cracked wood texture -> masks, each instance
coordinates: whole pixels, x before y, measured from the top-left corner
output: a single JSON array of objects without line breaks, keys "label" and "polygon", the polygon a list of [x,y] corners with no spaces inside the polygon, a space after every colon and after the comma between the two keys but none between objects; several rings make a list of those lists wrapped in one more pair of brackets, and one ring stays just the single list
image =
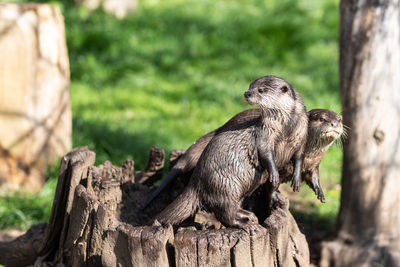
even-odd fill
[{"label": "cracked wood texture", "polygon": [[0,3],[0,139],[0,184],[5,190],[20,188],[33,192],[38,192],[42,187],[44,180],[44,172],[46,168],[71,149],[71,140],[72,124],[69,91],[69,65],[65,38],[64,19],[58,7],[53,5],[43,4],[32,4]]},{"label": "cracked wood texture", "polygon": [[[65,155],[61,161],[58,180],[51,217],[48,224],[35,225],[24,235],[11,242],[0,242],[0,263],[8,267],[25,265],[50,266],[61,264],[68,266],[238,266],[309,266],[309,253],[307,241],[288,210],[289,201],[281,194],[279,205],[256,230],[249,233],[239,229],[225,228],[219,224],[218,229],[206,224],[215,221],[215,217],[203,211],[195,217],[202,219],[189,221],[179,226],[144,225],[144,223],[167,205],[181,192],[184,186],[179,179],[150,206],[144,212],[141,207],[151,192],[150,188],[138,181],[151,185],[159,175],[164,165],[164,150],[152,147],[145,170],[135,172],[133,160],[126,160],[121,167],[113,166],[109,161],[94,167],[95,153],[84,147],[80,147]],[[181,155],[183,151],[174,151],[170,157],[172,163]],[[135,180],[135,173],[140,179]]]},{"label": "cracked wood texture", "polygon": [[346,1],[342,0],[340,4],[340,84],[344,124],[350,127],[349,136],[344,145],[344,158],[342,174],[342,187],[341,204],[338,220],[337,238],[331,242],[324,243],[322,247],[321,266],[400,266],[400,195],[398,191],[400,184],[400,88],[399,0],[374,1],[370,0],[358,0]]}]

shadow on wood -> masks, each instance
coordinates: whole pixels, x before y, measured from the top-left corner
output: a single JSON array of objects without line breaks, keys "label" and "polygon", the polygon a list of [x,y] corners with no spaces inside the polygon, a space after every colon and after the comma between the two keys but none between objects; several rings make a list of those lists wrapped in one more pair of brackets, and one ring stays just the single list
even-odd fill
[{"label": "shadow on wood", "polygon": [[[11,242],[0,242],[0,264],[7,266],[19,266],[23,265],[47,266],[61,263],[70,266],[244,266],[309,266],[309,250],[304,235],[300,233],[296,223],[288,209],[289,202],[282,194],[280,203],[258,229],[249,233],[242,230],[229,228],[215,229],[204,224],[212,221],[209,214],[198,214],[195,222],[185,222],[185,226],[175,228],[158,225],[144,226],[143,223],[160,211],[182,191],[184,184],[179,178],[153,204],[142,212],[141,207],[151,192],[148,186],[152,186],[156,181],[154,175],[161,179],[160,172],[164,165],[164,151],[153,147],[150,153],[146,169],[141,172],[134,172],[134,161],[126,160],[121,167],[115,167],[109,161],[97,167],[93,165],[95,161],[95,153],[83,146],[72,151],[62,158],[50,222],[34,226],[24,235]],[[173,161],[183,153],[179,152],[170,157]]]}]

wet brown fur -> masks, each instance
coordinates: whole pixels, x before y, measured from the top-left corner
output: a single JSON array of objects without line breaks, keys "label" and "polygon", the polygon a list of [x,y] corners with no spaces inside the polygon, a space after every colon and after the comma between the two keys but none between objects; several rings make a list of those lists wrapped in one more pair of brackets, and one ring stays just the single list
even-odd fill
[{"label": "wet brown fur", "polygon": [[199,206],[208,210],[213,211],[217,218],[226,226],[241,228],[252,228],[257,221],[253,213],[240,208],[244,197],[249,195],[262,184],[269,180],[274,189],[279,185],[279,175],[278,170],[293,159],[294,165],[292,184],[293,189],[298,191],[301,181],[300,175],[307,135],[307,126],[308,120],[303,102],[300,96],[291,85],[282,79],[272,76],[264,76],[254,81],[246,92],[245,97],[248,102],[259,106],[261,114],[257,119],[230,126],[226,129],[215,134],[205,148],[199,159],[188,185],[182,194],[155,218],[162,223],[177,224],[192,215]]},{"label": "wet brown fur", "polygon": [[208,133],[193,143],[179,159],[169,172],[166,177],[162,182],[160,186],[154,191],[143,206],[144,209],[150,204],[153,199],[157,197],[162,190],[176,177],[184,174],[192,172],[196,166],[201,155],[208,144],[215,135],[225,131],[234,126],[246,124],[254,124],[259,118],[261,114],[261,109],[250,109],[241,112],[233,117],[223,125],[217,129],[213,131]]},{"label": "wet brown fur", "polygon": [[[332,111],[325,109],[314,109],[307,113],[309,118],[307,144],[305,152],[305,156],[302,171],[302,181],[305,181],[310,188],[316,193],[317,197],[321,202],[325,202],[325,198],[319,180],[319,165],[326,152],[333,142],[341,136],[343,132],[342,120],[341,116]],[[200,156],[211,139],[217,134],[226,130],[233,126],[254,121],[258,119],[261,114],[261,109],[248,109],[236,115],[218,129],[208,133],[195,142],[181,157],[158,188],[150,197],[147,201],[146,206],[170,183],[173,178],[182,174],[191,172],[196,166]],[[290,163],[280,170],[280,183],[289,182],[293,174],[293,165]]]},{"label": "wet brown fur", "polygon": [[[313,189],[319,200],[324,203],[325,199],[319,180],[319,165],[326,152],[336,139],[337,140],[342,134],[343,130],[342,117],[331,110],[323,109],[314,109],[308,112],[309,121],[308,128],[308,134],[304,161],[302,169],[302,181],[305,181],[309,187]],[[288,164],[280,170],[280,179],[281,183],[290,181],[293,170],[292,164]]]}]

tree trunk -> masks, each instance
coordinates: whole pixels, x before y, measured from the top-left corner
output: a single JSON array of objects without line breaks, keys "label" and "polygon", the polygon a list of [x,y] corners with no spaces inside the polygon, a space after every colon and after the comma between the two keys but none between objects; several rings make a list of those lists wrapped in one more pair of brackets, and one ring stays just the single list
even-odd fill
[{"label": "tree trunk", "polygon": [[38,191],[43,183],[44,169],[71,149],[71,131],[72,125],[69,94],[69,65],[65,37],[63,17],[58,7],[45,4],[9,4],[0,4],[0,149],[0,184],[7,185],[12,188],[21,186],[25,189],[32,191]]},{"label": "tree trunk", "polygon": [[344,145],[341,204],[338,220],[337,236],[335,240],[323,244],[321,266],[374,266],[400,266],[400,195],[398,191],[400,184],[400,86],[399,0],[368,1],[362,0],[346,1],[342,0],[340,4],[340,82],[344,124],[350,127],[349,136]]},{"label": "tree trunk", "polygon": [[279,205],[258,229],[250,233],[234,228],[216,229],[209,228],[201,222],[187,222],[186,226],[173,229],[171,226],[164,227],[156,223],[150,226],[144,226],[143,222],[153,216],[176,197],[176,185],[162,196],[160,201],[153,203],[144,212],[141,208],[151,191],[147,186],[137,182],[136,174],[144,182],[156,181],[148,173],[157,174],[159,167],[163,165],[164,151],[153,148],[150,153],[146,171],[134,173],[134,163],[130,160],[125,161],[122,167],[116,167],[107,162],[97,167],[93,166],[95,154],[85,148],[77,148],[62,158],[60,169],[59,178],[49,223],[32,227],[26,234],[11,242],[0,242],[0,263],[8,267],[35,264],[35,266],[53,266],[59,264],[70,266],[236,266],[309,266],[309,250],[304,235],[300,233],[296,223],[288,210],[288,200],[281,195]]}]

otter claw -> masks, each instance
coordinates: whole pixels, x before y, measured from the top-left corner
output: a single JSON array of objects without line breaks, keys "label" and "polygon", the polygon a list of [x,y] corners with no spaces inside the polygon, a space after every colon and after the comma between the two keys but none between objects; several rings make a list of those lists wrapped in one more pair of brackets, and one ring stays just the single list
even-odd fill
[{"label": "otter claw", "polygon": [[275,209],[279,208],[285,210],[286,204],[284,197],[277,191],[273,191],[271,195],[271,200],[270,207],[271,209]]},{"label": "otter claw", "polygon": [[314,191],[317,196],[317,199],[320,200],[321,203],[325,203],[326,202],[325,199],[323,191],[319,185],[317,184],[313,184],[313,187],[312,187]]},{"label": "otter claw", "polygon": [[279,173],[277,172],[275,173],[271,173],[270,178],[270,182],[271,182],[274,189],[277,189],[279,185]]},{"label": "otter claw", "polygon": [[318,199],[319,199],[321,203],[325,203],[326,202],[325,199],[324,194],[322,193],[318,195]]},{"label": "otter claw", "polygon": [[291,186],[294,192],[298,192],[300,191],[301,181],[300,179],[293,178],[292,181]]},{"label": "otter claw", "polygon": [[325,203],[326,202],[325,199],[323,192],[321,188],[317,187],[316,189],[315,187],[315,191],[318,199],[319,199],[321,203]]},{"label": "otter claw", "polygon": [[250,235],[253,235],[254,232],[257,231],[258,227],[258,222],[257,224],[253,223],[248,223],[244,225],[243,224],[242,228],[244,231]]}]

